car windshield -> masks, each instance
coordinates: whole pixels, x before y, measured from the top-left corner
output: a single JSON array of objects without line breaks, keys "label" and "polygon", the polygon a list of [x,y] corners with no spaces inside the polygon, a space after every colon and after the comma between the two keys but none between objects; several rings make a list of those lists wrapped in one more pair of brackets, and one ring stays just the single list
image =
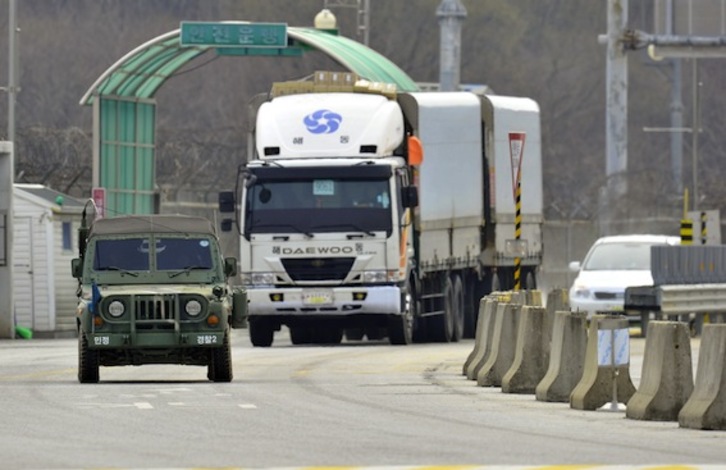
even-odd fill
[{"label": "car windshield", "polygon": [[588,270],[650,270],[650,255],[652,243],[625,242],[623,243],[607,243],[596,245],[589,254],[584,264],[583,269]]}]

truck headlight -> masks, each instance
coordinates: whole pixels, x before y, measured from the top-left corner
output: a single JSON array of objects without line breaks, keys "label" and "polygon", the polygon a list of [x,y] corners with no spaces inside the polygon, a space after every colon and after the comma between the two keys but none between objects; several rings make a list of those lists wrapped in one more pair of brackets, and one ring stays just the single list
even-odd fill
[{"label": "truck headlight", "polygon": [[201,312],[202,311],[202,307],[200,302],[196,300],[191,300],[186,303],[185,308],[186,313],[190,316],[194,317],[198,316]]},{"label": "truck headlight", "polygon": [[109,315],[115,318],[122,316],[125,311],[125,307],[123,303],[118,300],[113,300],[108,306],[108,311]]},{"label": "truck headlight", "polygon": [[362,276],[362,283],[380,283],[393,282],[397,281],[398,275],[398,270],[379,270],[375,271],[363,271]]},{"label": "truck headlight", "polygon": [[259,273],[256,272],[252,273],[243,273],[242,275],[243,283],[251,285],[274,285],[276,280],[276,274],[268,272],[263,272]]}]

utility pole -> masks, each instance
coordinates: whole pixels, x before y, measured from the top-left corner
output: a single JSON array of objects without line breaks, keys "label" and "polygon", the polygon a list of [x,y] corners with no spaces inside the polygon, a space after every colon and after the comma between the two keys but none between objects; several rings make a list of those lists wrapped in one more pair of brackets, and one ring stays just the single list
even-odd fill
[{"label": "utility pole", "polygon": [[461,44],[461,36],[462,24],[467,15],[465,7],[461,4],[459,0],[442,0],[436,12],[440,27],[440,68],[439,91],[454,91],[458,90],[460,82]]},{"label": "utility pole", "polygon": [[609,235],[616,210],[615,206],[627,192],[627,110],[628,74],[626,50],[623,40],[628,17],[628,0],[608,0],[607,22],[608,26],[606,38],[607,49],[606,62],[606,188],[601,194],[601,207],[604,211],[606,220],[602,221],[600,231]]},{"label": "utility pole", "polygon": [[9,35],[9,46],[8,85],[7,90],[8,98],[8,140],[15,143],[15,105],[17,89],[17,78],[16,67],[17,63],[16,56],[16,40],[17,36],[16,11],[16,0],[9,0],[9,23],[8,27]]}]

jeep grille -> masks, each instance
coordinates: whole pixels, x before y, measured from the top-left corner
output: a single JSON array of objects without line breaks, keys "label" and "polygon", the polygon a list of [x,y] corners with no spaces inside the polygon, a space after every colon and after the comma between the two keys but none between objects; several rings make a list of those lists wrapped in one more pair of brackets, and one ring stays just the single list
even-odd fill
[{"label": "jeep grille", "polygon": [[136,320],[173,320],[178,318],[178,311],[179,303],[176,295],[165,295],[161,296],[140,296],[135,298],[135,306]]}]

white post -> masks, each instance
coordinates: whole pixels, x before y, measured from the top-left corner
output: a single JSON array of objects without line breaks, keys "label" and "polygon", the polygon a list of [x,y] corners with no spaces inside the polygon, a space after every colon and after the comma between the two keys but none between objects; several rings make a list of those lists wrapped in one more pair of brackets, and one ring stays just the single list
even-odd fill
[{"label": "white post", "polygon": [[12,209],[13,201],[13,142],[0,141],[0,338],[15,338],[13,315],[14,308],[13,291],[13,213]]}]

